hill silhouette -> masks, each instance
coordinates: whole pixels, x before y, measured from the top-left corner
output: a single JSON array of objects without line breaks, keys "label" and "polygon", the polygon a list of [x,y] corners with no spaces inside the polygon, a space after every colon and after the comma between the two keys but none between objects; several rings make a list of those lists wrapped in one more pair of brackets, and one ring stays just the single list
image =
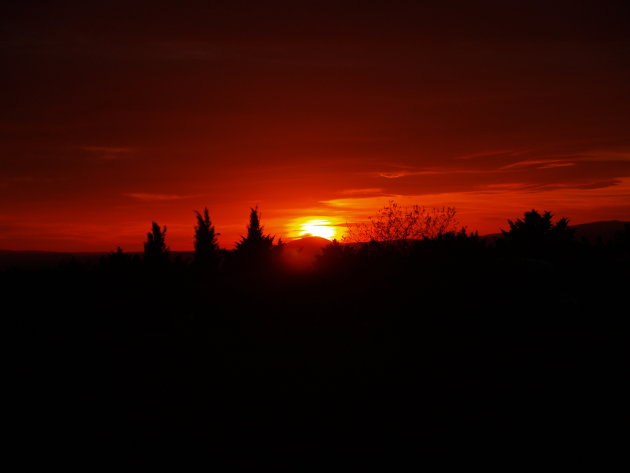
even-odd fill
[{"label": "hill silhouette", "polygon": [[[630,222],[615,220],[609,221],[598,221],[568,226],[575,231],[575,238],[578,240],[584,239],[590,243],[595,243],[599,240],[606,242],[611,240],[624,231],[626,225],[630,225]],[[494,233],[481,236],[485,240],[492,242],[503,237],[502,233]]]},{"label": "hill silhouette", "polygon": [[610,241],[624,231],[626,225],[630,225],[630,222],[612,220],[610,221],[601,221],[593,222],[571,226],[575,231],[575,238],[579,240],[584,239],[591,243],[595,243],[599,240],[606,242]]},{"label": "hill silhouette", "polygon": [[282,260],[294,269],[303,270],[311,269],[315,261],[317,256],[322,254],[322,250],[329,245],[331,241],[321,237],[312,236],[308,236],[298,239],[289,241],[282,247]]},{"label": "hill silhouette", "polygon": [[38,269],[53,268],[62,263],[73,261],[77,261],[87,263],[91,262],[96,263],[100,257],[104,256],[108,253],[102,252],[79,252],[75,253],[69,252],[31,251],[0,250],[0,269],[16,268],[29,269]]}]

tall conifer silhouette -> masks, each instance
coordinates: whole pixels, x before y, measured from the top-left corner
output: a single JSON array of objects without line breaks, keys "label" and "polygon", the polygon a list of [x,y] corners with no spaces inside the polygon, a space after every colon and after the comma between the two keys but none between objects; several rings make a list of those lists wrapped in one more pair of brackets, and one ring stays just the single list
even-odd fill
[{"label": "tall conifer silhouette", "polygon": [[236,243],[236,251],[238,255],[252,263],[261,263],[266,257],[270,255],[273,245],[274,236],[264,235],[264,228],[260,223],[260,213],[257,206],[250,209],[250,220],[247,229],[247,235],[242,237],[240,241]]},{"label": "tall conifer silhouette", "polygon": [[152,230],[147,235],[147,240],[144,245],[144,257],[146,262],[154,263],[166,261],[169,253],[169,249],[166,245],[165,238],[167,229],[165,225],[161,230],[159,225],[155,222],[152,222]]},{"label": "tall conifer silhouette", "polygon": [[195,263],[201,266],[208,267],[214,267],[218,263],[219,249],[217,234],[214,227],[211,223],[207,208],[204,208],[203,214],[196,210],[197,224],[195,227],[194,241],[195,255]]}]

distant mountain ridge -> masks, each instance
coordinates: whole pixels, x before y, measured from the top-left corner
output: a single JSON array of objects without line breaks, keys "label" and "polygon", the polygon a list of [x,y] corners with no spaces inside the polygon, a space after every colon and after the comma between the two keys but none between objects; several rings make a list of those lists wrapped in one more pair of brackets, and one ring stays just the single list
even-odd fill
[{"label": "distant mountain ridge", "polygon": [[[579,241],[583,240],[583,239],[590,243],[595,243],[599,240],[606,242],[611,240],[618,234],[623,232],[626,225],[630,225],[630,222],[626,222],[617,220],[610,220],[606,221],[599,221],[573,225],[569,225],[569,227],[575,230],[575,239]],[[493,234],[483,235],[482,238],[492,241],[493,240],[502,237],[502,233],[495,233]]]},{"label": "distant mountain ridge", "polygon": [[584,239],[594,244],[600,237],[603,242],[609,241],[617,235],[625,230],[626,225],[630,225],[630,222],[626,222],[615,220],[609,221],[600,221],[576,225],[570,227],[575,229],[575,238],[579,240]]}]

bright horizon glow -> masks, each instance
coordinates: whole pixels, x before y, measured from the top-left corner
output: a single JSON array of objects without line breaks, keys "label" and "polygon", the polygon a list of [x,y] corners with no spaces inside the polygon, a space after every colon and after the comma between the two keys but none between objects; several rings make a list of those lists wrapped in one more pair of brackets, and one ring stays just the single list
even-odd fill
[{"label": "bright horizon glow", "polygon": [[292,239],[302,238],[308,236],[321,237],[329,240],[338,239],[341,237],[342,231],[338,225],[341,222],[336,222],[336,219],[323,216],[298,217],[287,224],[287,236]]},{"label": "bright horizon glow", "polygon": [[330,240],[334,239],[336,235],[336,229],[332,226],[328,220],[311,220],[302,224],[302,231],[299,236],[305,236],[309,235],[313,236],[320,237]]}]

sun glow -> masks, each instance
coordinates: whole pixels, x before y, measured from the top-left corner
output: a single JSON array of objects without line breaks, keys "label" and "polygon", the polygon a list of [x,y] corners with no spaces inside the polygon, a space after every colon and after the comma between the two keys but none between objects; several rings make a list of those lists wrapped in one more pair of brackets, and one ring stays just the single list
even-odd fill
[{"label": "sun glow", "polygon": [[324,217],[301,217],[292,221],[287,225],[288,235],[291,238],[302,238],[308,236],[320,237],[330,240],[341,238],[341,229],[335,219]]},{"label": "sun glow", "polygon": [[314,236],[325,238],[330,240],[336,237],[336,230],[331,224],[328,220],[310,220],[301,225],[301,229],[300,236],[305,236],[309,235]]}]

